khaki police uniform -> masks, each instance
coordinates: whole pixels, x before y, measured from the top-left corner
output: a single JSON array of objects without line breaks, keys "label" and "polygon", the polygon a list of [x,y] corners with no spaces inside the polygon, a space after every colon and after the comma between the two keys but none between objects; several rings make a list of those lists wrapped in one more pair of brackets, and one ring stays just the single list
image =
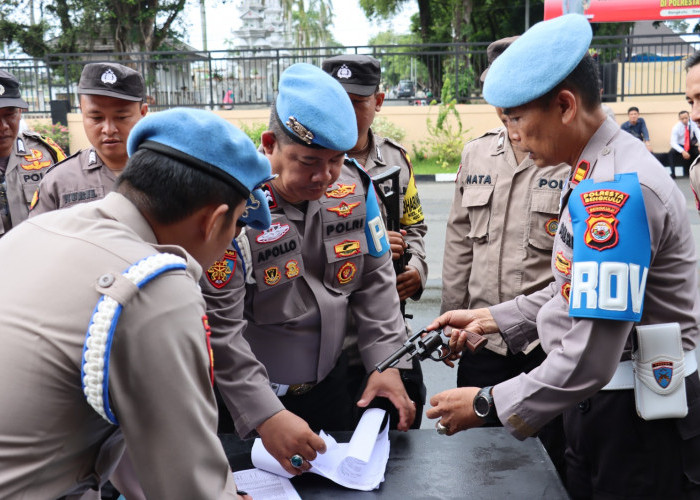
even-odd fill
[{"label": "khaki police uniform", "polygon": [[[550,267],[551,251],[558,223],[558,214],[561,191],[569,171],[567,164],[539,168],[528,158],[518,165],[505,127],[499,127],[468,143],[463,151],[447,226],[442,275],[442,295],[441,312],[457,309],[470,309],[490,306],[540,289],[553,279]],[[506,355],[507,347],[499,336],[489,336],[487,349],[502,355]]]},{"label": "khaki police uniform", "polygon": [[31,210],[31,216],[49,211],[103,198],[111,191],[117,179],[116,175],[106,166],[97,153],[95,149],[91,147],[75,154],[51,168],[46,174],[40,185],[37,200]]},{"label": "khaki police uniform", "polygon": [[[9,217],[0,216],[0,237],[5,233],[28,217],[30,205],[40,182],[52,165],[64,159],[65,155],[59,146],[51,139],[41,137],[38,133],[31,131],[19,132],[14,144],[5,173],[5,177]],[[0,208],[3,203],[0,199]]]},{"label": "khaki police uniform", "polygon": [[[242,336],[247,323],[244,317],[244,270],[234,249],[227,251],[225,257],[208,268],[199,283],[205,299],[209,321],[212,330],[211,343],[214,356],[215,381],[219,394],[230,414],[237,433],[243,438],[250,437],[258,426],[275,414],[285,408],[271,388],[266,370],[253,354],[248,343]],[[222,428],[222,420],[229,417],[220,407],[219,428],[229,432],[228,428]]]},{"label": "khaki police uniform", "polygon": [[[95,488],[106,481],[126,445],[144,490],[148,498],[236,498],[236,490],[228,463],[216,434],[217,413],[213,395],[203,302],[197,283],[202,269],[180,246],[159,246],[148,222],[127,199],[116,193],[97,203],[36,217],[10,233],[0,244],[0,260],[5,264],[4,277],[10,283],[26,283],[26,262],[31,261],[34,279],[42,285],[0,288],[0,309],[7,320],[0,332],[3,347],[0,351],[0,451],[0,498],[54,498]],[[121,426],[109,424],[88,404],[81,388],[81,359],[88,323],[102,294],[117,300],[123,307],[112,340],[108,383],[111,406]],[[166,271],[139,289],[120,275],[133,264],[160,251],[176,254],[186,260],[186,269]],[[40,316],[31,304],[42,303]],[[35,392],[28,398],[27,386]]]},{"label": "khaki police uniform", "polygon": [[[687,418],[651,421],[643,421],[636,415],[634,398],[630,390],[597,392],[610,380],[620,360],[630,359],[632,322],[569,317],[573,246],[584,239],[584,234],[574,234],[568,205],[574,179],[564,191],[565,201],[554,245],[551,268],[556,280],[543,290],[494,306],[490,310],[511,351],[518,352],[539,337],[547,356],[541,366],[493,387],[493,395],[499,419],[512,434],[521,439],[531,435],[544,424],[563,411],[567,440],[569,491],[585,497],[607,494],[655,498],[674,495],[684,477],[700,485],[700,383],[696,372],[686,378],[689,412]],[[700,314],[695,249],[682,193],[640,142],[620,130],[612,120],[607,120],[590,139],[579,158],[591,164],[574,169],[572,179],[609,177],[613,174],[637,172],[641,186],[650,235],[651,261],[646,282],[641,324],[680,323],[683,348],[692,351],[700,339],[698,320]],[[607,491],[588,491],[591,476]]]},{"label": "khaki police uniform", "polygon": [[[235,250],[231,249],[204,273],[199,283],[206,301],[210,327],[212,332],[211,343],[215,359],[215,375],[216,385],[233,419],[237,432],[246,438],[264,421],[284,408],[270,388],[264,367],[256,360],[242,334],[245,324],[243,317],[243,294],[239,292],[243,282],[243,276]],[[30,218],[43,212],[100,199],[112,191],[116,182],[116,176],[100,159],[95,150],[91,148],[82,151],[61,163],[49,172],[41,185],[37,204],[30,213]]]},{"label": "khaki police uniform", "polygon": [[[457,309],[470,309],[490,306],[540,289],[553,279],[550,267],[551,251],[557,227],[560,196],[569,168],[566,164],[538,169],[528,157],[518,165],[505,127],[499,127],[468,143],[464,148],[456,181],[455,192],[446,230],[442,275],[442,293],[441,312]],[[458,385],[491,385],[537,365],[542,358],[541,353],[531,362],[519,358],[506,362],[485,353],[467,356],[460,366]],[[500,356],[508,355],[507,346],[499,334],[489,335],[486,349]],[[487,371],[477,364],[475,358],[484,358],[485,364],[506,363],[499,370],[492,366]],[[471,368],[477,373],[483,373],[486,379],[472,380]],[[534,341],[524,352],[528,353],[538,345]]]},{"label": "khaki police uniform", "polygon": [[[289,204],[268,185],[273,225],[265,232],[247,229],[239,239],[242,243],[246,272],[245,316],[248,323],[245,334],[255,356],[265,365],[271,382],[286,407],[306,420],[313,429],[339,429],[347,425],[347,415],[342,415],[343,424],[335,419],[336,415],[351,413],[354,401],[347,399],[342,370],[338,368],[349,315],[354,315],[358,332],[358,348],[365,368],[368,372],[402,345],[406,336],[396,293],[386,293],[397,286],[389,251],[376,258],[368,254],[368,248],[377,244],[365,236],[365,224],[370,222],[378,232],[384,230],[378,215],[371,221],[367,221],[364,178],[352,163],[346,162],[339,177],[322,198],[299,205]],[[328,393],[328,397],[346,396],[342,403],[334,404],[327,399],[323,405],[324,416],[316,413],[309,399],[325,389],[323,382],[332,373],[335,385]],[[402,362],[399,368],[407,368],[409,363]],[[299,401],[309,401],[298,406]]]},{"label": "khaki police uniform", "polygon": [[[401,167],[399,178],[400,193],[399,200],[401,226],[407,233],[404,239],[408,246],[411,253],[411,258],[408,263],[417,269],[421,278],[421,288],[412,298],[418,301],[426,283],[428,272],[424,238],[427,232],[427,228],[410,161],[403,146],[391,139],[378,136],[370,130],[370,152],[363,167],[373,177],[382,173],[392,167],[397,165]],[[385,226],[387,219],[386,209],[379,199]],[[390,183],[386,182],[381,188],[390,189]]]}]

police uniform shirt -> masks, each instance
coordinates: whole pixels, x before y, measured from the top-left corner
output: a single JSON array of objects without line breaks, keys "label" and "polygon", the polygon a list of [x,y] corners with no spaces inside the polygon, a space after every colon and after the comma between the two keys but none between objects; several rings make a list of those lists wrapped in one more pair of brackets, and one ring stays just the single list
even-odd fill
[{"label": "police uniform shirt", "polygon": [[[528,157],[518,165],[505,128],[499,127],[465,144],[456,181],[455,192],[446,230],[442,275],[442,294],[441,311],[487,307],[544,288],[553,278],[550,267],[552,246],[557,228],[561,191],[570,169],[564,164],[539,168]],[[498,334],[490,335],[487,348],[501,355],[506,355],[507,345]],[[538,344],[533,343],[526,349],[527,353]]]},{"label": "police uniform shirt", "polygon": [[[234,250],[229,250],[224,257],[204,272],[199,283],[206,303],[212,335],[211,342],[215,360],[214,367],[217,386],[234,420],[237,432],[244,437],[249,436],[259,424],[284,408],[270,388],[264,368],[255,358],[242,334],[245,323],[243,319],[243,295],[240,290],[243,283],[243,275]],[[59,164],[47,174],[39,190],[38,202],[30,213],[30,218],[47,211],[101,199],[113,190],[117,177],[100,159],[93,148],[89,148]]]},{"label": "police uniform shirt", "polygon": [[[26,285],[0,288],[0,312],[5,320],[0,332],[3,347],[0,351],[0,450],[0,498],[55,498],[84,491],[106,481],[123,450],[122,433],[145,494],[150,498],[235,498],[235,483],[216,432],[217,414],[210,373],[210,358],[207,343],[204,303],[197,284],[202,269],[181,247],[157,245],[152,229],[134,205],[115,192],[102,201],[40,216],[24,223],[0,241],[0,259],[5,265],[3,277],[9,283]],[[109,369],[109,392],[111,405],[120,424],[118,428],[104,420],[87,402],[81,387],[81,358],[88,324],[96,304],[104,293],[124,305],[113,336]],[[187,267],[162,273],[139,289],[120,274],[145,257],[165,251],[186,259]],[[32,262],[32,285],[26,279],[26,262]]]},{"label": "police uniform shirt", "polygon": [[[263,232],[246,229],[242,242],[249,250],[244,251],[247,271],[245,309],[248,322],[245,335],[256,357],[265,365],[271,382],[287,385],[322,381],[334,366],[341,352],[349,313],[354,316],[358,332],[358,346],[365,368],[369,371],[400,347],[405,340],[404,322],[401,316],[390,252],[374,257],[368,254],[368,245],[376,244],[365,239],[366,208],[363,178],[357,168],[346,162],[338,179],[320,200],[309,201],[303,206],[290,205],[270,187],[268,191],[273,224],[269,230]],[[402,361],[400,369],[410,366]]]},{"label": "police uniform shirt", "polygon": [[40,184],[36,202],[31,210],[31,216],[80,203],[92,201],[103,198],[112,190],[117,178],[115,174],[102,161],[94,148],[88,148],[79,152],[56,165],[47,172]]},{"label": "police uniform shirt", "polygon": [[212,332],[211,344],[214,355],[214,368],[216,385],[232,417],[237,432],[242,438],[250,437],[258,426],[270,417],[285,408],[270,387],[266,370],[253,354],[249,345],[242,335],[247,323],[244,318],[244,270],[236,251],[232,249],[227,251],[225,256],[207,269],[199,283],[206,303],[207,313]]},{"label": "police uniform shirt", "polygon": [[500,420],[508,430],[520,439],[529,436],[559,413],[595,393],[609,381],[616,369],[619,361],[630,357],[630,334],[635,324],[630,321],[573,318],[568,316],[574,241],[584,236],[573,233],[569,210],[570,194],[576,179],[593,178],[637,171],[649,228],[651,257],[644,295],[644,305],[640,324],[658,324],[678,322],[681,328],[683,349],[688,350],[695,348],[700,337],[697,324],[700,314],[695,249],[683,195],[661,166],[638,140],[620,130],[611,120],[606,120],[590,140],[579,158],[589,163],[573,170],[568,189],[564,193],[567,204],[563,208],[553,250],[552,265],[555,281],[542,291],[494,306],[490,310],[510,348],[516,352],[538,335],[548,356],[540,366],[494,387],[493,396]]},{"label": "police uniform shirt", "polygon": [[14,143],[5,174],[7,197],[11,224],[8,226],[0,221],[0,237],[5,233],[27,218],[32,200],[41,180],[51,166],[65,158],[65,154],[55,142],[48,138],[43,138],[38,134],[32,131],[25,131],[19,133]]},{"label": "police uniform shirt", "polygon": [[[391,139],[382,137],[375,134],[370,129],[370,138],[372,142],[364,168],[373,177],[382,173],[393,166],[400,166],[401,170],[399,175],[400,197],[400,208],[401,226],[407,233],[404,238],[409,247],[411,257],[408,264],[416,268],[421,278],[421,289],[411,298],[418,300],[426,283],[428,272],[424,238],[427,232],[427,225],[425,221],[411,165],[404,148],[399,144]],[[386,211],[382,204],[383,217],[386,226]]]}]

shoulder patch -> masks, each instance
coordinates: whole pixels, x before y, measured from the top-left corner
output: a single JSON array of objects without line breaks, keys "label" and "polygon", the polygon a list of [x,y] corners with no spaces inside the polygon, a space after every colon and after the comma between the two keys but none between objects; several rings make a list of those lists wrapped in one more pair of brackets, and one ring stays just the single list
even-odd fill
[{"label": "shoulder patch", "polygon": [[231,279],[235,272],[237,259],[237,253],[233,250],[226,250],[226,251],[222,259],[217,261],[208,268],[206,273],[208,281],[216,288],[218,289],[222,288],[231,281]]}]

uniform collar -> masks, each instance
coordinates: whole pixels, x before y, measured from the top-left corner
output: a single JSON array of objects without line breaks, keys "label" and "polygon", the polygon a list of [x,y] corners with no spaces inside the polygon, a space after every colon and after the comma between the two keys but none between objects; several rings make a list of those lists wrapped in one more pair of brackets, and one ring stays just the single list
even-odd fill
[{"label": "uniform collar", "polygon": [[591,137],[583,150],[577,162],[577,166],[583,161],[587,162],[592,166],[595,164],[598,158],[609,146],[613,139],[621,130],[613,120],[607,118]]},{"label": "uniform collar", "polygon": [[110,192],[101,202],[101,208],[105,213],[109,217],[120,222],[135,232],[141,239],[150,244],[154,245],[158,244],[156,236],[147,220],[134,204],[121,194],[116,192]]}]

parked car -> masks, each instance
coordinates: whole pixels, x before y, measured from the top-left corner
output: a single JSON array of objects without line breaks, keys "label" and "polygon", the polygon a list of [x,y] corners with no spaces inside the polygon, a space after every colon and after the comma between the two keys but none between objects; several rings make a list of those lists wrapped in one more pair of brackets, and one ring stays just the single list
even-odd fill
[{"label": "parked car", "polygon": [[416,88],[415,83],[411,80],[401,80],[398,85],[397,92],[397,98],[402,98],[411,97],[415,95]]}]

